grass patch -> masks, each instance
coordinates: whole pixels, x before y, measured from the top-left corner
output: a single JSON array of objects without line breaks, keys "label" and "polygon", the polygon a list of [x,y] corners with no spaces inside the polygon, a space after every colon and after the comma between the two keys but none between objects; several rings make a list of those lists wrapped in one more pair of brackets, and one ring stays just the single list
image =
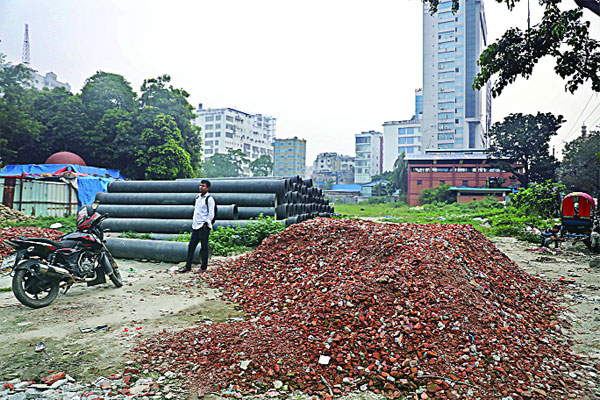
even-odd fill
[{"label": "grass patch", "polygon": [[12,288],[11,287],[8,287],[4,288],[0,288],[0,292],[12,292]]},{"label": "grass patch", "polygon": [[487,236],[515,237],[525,241],[535,242],[539,241],[539,235],[531,233],[531,228],[543,229],[558,223],[553,219],[543,219],[526,211],[525,209],[506,206],[491,198],[464,204],[455,203],[451,204],[438,203],[419,206],[409,206],[403,203],[362,204],[342,204],[334,206],[336,211],[346,217],[354,218],[379,217],[385,222],[428,224],[436,223],[447,224],[470,224]]},{"label": "grass patch", "polygon": [[63,232],[70,232],[76,230],[76,216],[71,216],[69,217],[38,217],[34,220],[26,221],[6,222],[0,223],[0,227],[35,227],[51,229],[50,226],[59,223],[63,226],[59,228],[51,228]]}]

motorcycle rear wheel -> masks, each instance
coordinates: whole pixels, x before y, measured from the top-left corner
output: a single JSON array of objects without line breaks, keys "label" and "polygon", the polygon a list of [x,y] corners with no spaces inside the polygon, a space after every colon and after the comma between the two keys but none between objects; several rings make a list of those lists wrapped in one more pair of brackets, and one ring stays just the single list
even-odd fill
[{"label": "motorcycle rear wheel", "polygon": [[12,282],[12,289],[15,296],[19,302],[31,308],[41,308],[49,305],[55,300],[59,292],[59,281],[53,284],[47,288],[35,294],[28,293],[27,288],[38,283],[40,279],[34,276],[28,270],[20,269],[15,272]]}]

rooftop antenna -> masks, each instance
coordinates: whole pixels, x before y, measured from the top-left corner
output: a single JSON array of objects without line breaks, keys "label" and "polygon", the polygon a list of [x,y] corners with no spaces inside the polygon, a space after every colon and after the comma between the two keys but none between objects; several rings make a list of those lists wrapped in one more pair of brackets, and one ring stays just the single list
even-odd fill
[{"label": "rooftop antenna", "polygon": [[30,50],[29,35],[28,24],[25,24],[24,40],[23,45],[22,60],[22,64],[28,67],[30,66]]}]

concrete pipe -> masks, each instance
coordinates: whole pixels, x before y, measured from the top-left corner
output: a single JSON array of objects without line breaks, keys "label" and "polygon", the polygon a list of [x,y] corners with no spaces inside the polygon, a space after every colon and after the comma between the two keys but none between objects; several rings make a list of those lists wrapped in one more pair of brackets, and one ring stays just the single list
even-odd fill
[{"label": "concrete pipe", "polygon": [[[275,207],[242,207],[238,209],[238,218],[242,220],[259,217],[261,213],[264,216],[275,217],[276,211]],[[279,209],[280,205],[276,208]],[[220,213],[220,208],[219,211]]]},{"label": "concrete pipe", "polygon": [[[115,258],[136,259],[148,259],[176,263],[185,261],[187,257],[188,243],[182,242],[155,240],[129,239],[108,237],[106,240],[107,247]],[[200,262],[200,246],[198,246],[194,254],[194,263]]]},{"label": "concrete pipe", "polygon": [[[102,228],[110,231],[119,232],[127,232],[132,231],[138,233],[171,233],[175,234],[192,232],[192,219],[153,219],[131,218],[108,218],[101,223]],[[223,227],[234,227],[254,222],[250,220],[216,220],[212,228]]]},{"label": "concrete pipe", "polygon": [[295,224],[299,222],[298,220],[298,216],[293,216],[285,219],[285,225],[287,226],[291,226],[289,225]]},{"label": "concrete pipe", "polygon": [[[194,181],[114,181],[108,184],[108,193],[199,193],[199,180]],[[282,196],[289,188],[289,182],[282,179],[242,179],[228,180],[224,179],[211,181],[210,193],[274,193]]]},{"label": "concrete pipe", "polygon": [[276,218],[278,220],[287,218],[288,214],[289,205],[287,204],[281,204],[276,207],[276,214],[275,212]]},{"label": "concrete pipe", "polygon": [[[153,205],[194,205],[198,193],[107,193],[101,192],[96,194],[96,200],[103,204]],[[277,204],[277,195],[270,193],[211,193],[217,205],[229,205],[246,206],[275,207]]]},{"label": "concrete pipe", "polygon": [[303,180],[304,184],[308,187],[313,187],[313,182],[312,178],[308,178]]},{"label": "concrete pipe", "polygon": [[[110,218],[140,218],[151,219],[155,218],[164,219],[193,219],[194,206],[190,205],[146,205],[100,204],[97,209],[100,214],[108,213]],[[236,205],[219,205],[217,218],[220,220],[233,220],[238,219],[238,209]]]}]

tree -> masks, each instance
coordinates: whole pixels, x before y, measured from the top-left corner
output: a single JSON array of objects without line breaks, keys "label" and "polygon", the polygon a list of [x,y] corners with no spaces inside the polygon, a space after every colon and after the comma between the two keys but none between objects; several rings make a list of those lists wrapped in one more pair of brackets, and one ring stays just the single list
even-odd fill
[{"label": "tree", "polygon": [[0,53],[0,165],[38,162],[37,145],[43,126],[33,117],[32,102],[34,90],[29,88],[31,84],[32,70],[22,65],[12,65],[5,62],[5,56]]},{"label": "tree", "polygon": [[154,108],[156,113],[160,113],[172,116],[175,121],[183,139],[183,147],[190,156],[190,161],[196,175],[200,173],[200,159],[202,151],[202,145],[200,133],[200,128],[191,123],[196,118],[193,107],[187,100],[189,94],[183,89],[178,89],[169,84],[171,80],[170,75],[163,75],[156,78],[145,80],[141,87],[141,106],[147,108]]},{"label": "tree", "polygon": [[408,163],[403,152],[396,160],[394,164],[394,169],[390,177],[390,181],[391,185],[401,193],[405,195],[408,191]]},{"label": "tree", "polygon": [[174,120],[171,116],[161,114],[156,117],[153,128],[149,128],[143,131],[141,136],[143,149],[138,151],[136,164],[140,167],[145,169],[145,179],[166,179],[187,178],[192,176],[192,171],[189,154],[181,147],[183,140],[180,132]]},{"label": "tree", "polygon": [[106,111],[113,109],[120,109],[129,112],[133,112],[139,108],[137,97],[127,80],[123,76],[116,74],[99,71],[91,77],[87,78],[81,92],[80,96],[88,117],[92,126],[99,122],[104,115]]},{"label": "tree", "polygon": [[555,117],[552,113],[539,113],[535,116],[529,114],[525,115],[518,113],[505,117],[504,121],[495,123],[489,132],[490,141],[489,154],[490,158],[503,169],[513,173],[524,187],[528,187],[532,183],[554,178],[558,162],[555,157],[549,154],[549,141],[552,136],[556,135],[558,130],[564,121],[562,116]]},{"label": "tree", "polygon": [[255,176],[267,176],[271,175],[273,168],[273,163],[270,156],[265,154],[260,156],[260,157],[250,163],[249,167],[254,177]]},{"label": "tree", "polygon": [[216,153],[204,162],[204,171],[207,177],[235,177],[242,176],[243,170],[243,165],[248,163],[248,160],[245,154],[239,149],[234,150],[230,148],[227,153]]},{"label": "tree", "polygon": [[32,107],[34,117],[42,126],[40,137],[37,147],[38,163],[42,163],[51,155],[60,151],[70,151],[79,155],[90,165],[101,166],[93,162],[91,156],[94,146],[90,146],[89,139],[90,124],[80,97],[75,95],[61,87],[49,90],[34,91]]},{"label": "tree", "polygon": [[600,166],[598,162],[597,154],[600,150],[600,132],[594,131],[588,135],[580,137],[566,144],[563,153],[563,160],[559,172],[560,182],[566,186],[571,191],[580,191],[589,193],[594,195],[600,193]]},{"label": "tree", "polygon": [[[545,9],[541,21],[524,31],[517,28],[509,28],[498,41],[488,46],[480,56],[479,63],[481,70],[475,79],[474,88],[481,90],[494,76],[498,76],[492,87],[492,95],[498,96],[506,86],[514,82],[519,75],[529,79],[535,65],[541,58],[549,56],[555,59],[555,72],[562,78],[567,80],[565,89],[573,92],[585,82],[591,81],[593,91],[600,92],[600,78],[598,74],[600,66],[600,43],[591,37],[589,32],[590,22],[583,20],[583,8],[600,17],[600,2],[593,0],[575,0],[571,1],[553,0],[540,0],[539,4]],[[430,6],[430,12],[436,12],[440,0],[425,0]],[[495,0],[500,3],[505,3],[510,11],[519,0]],[[459,0],[453,0],[453,10],[458,10]]]}]

